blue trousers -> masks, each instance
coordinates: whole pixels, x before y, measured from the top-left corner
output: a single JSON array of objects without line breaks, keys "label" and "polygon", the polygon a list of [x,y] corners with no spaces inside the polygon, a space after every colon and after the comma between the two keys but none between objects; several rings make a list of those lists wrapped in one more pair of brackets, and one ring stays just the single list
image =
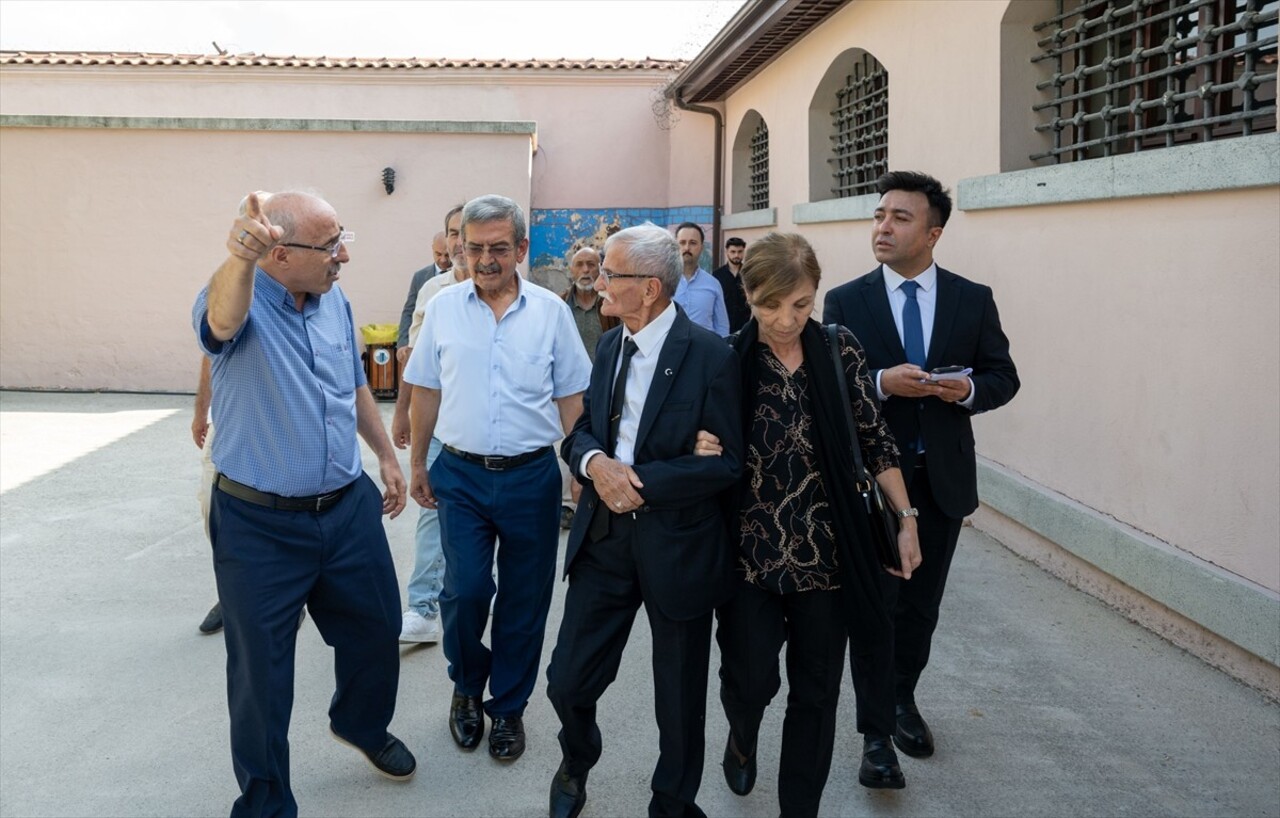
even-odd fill
[{"label": "blue trousers", "polygon": [[[439,598],[442,588],[445,563],[442,546],[438,513],[435,509],[420,508],[415,535],[415,559],[414,568],[407,586],[408,607],[426,618],[436,618],[439,613]],[[429,444],[426,463],[429,470],[442,450],[442,443],[433,436]]]},{"label": "blue trousers", "polygon": [[[559,539],[560,475],[553,452],[516,468],[498,472],[468,462],[445,450],[430,469],[430,480],[439,504],[439,515],[446,567],[443,591],[440,598],[444,650],[456,692],[471,696],[482,696],[487,684],[491,697],[483,705],[490,717],[522,716],[536,680],[553,588]],[[493,599],[492,649],[482,643]],[[496,599],[493,577],[496,550],[498,578]]]},{"label": "blue trousers", "polygon": [[210,522],[218,594],[222,605],[227,656],[227,682],[233,767],[242,793],[232,807],[231,816],[297,816],[297,804],[290,789],[288,731],[292,706],[296,633],[304,603],[325,642],[334,649],[336,687],[329,710],[331,728],[356,746],[375,752],[383,747],[395,706],[399,671],[398,641],[400,618],[398,583],[381,519],[381,496],[369,477],[362,474],[335,506],[322,513],[278,511],[251,504],[214,490]]}]

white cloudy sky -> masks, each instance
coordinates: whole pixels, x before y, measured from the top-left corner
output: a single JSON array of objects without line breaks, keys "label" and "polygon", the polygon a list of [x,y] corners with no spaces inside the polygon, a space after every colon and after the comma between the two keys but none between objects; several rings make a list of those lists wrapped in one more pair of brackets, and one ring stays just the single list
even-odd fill
[{"label": "white cloudy sky", "polygon": [[0,0],[0,50],[148,51],[170,53],[214,53],[213,41],[227,52],[302,56],[535,58],[691,58],[701,50],[742,5],[743,0],[397,0],[67,0]]}]

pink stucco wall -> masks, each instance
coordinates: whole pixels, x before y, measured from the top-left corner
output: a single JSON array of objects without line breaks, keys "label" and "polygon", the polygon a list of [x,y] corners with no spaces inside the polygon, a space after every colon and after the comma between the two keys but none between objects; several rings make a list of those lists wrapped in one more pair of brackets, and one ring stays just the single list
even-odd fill
[{"label": "pink stucco wall", "polygon": [[[980,454],[1066,496],[1274,592],[1280,589],[1277,537],[1280,527],[1280,298],[1280,195],[1271,187],[1037,206],[954,212],[935,255],[940,265],[993,287],[1024,386],[1011,405],[974,420]],[[949,2],[856,2],[847,5],[724,102],[729,144],[749,111],[758,112],[769,125],[770,205],[777,208],[777,226],[730,231],[749,240],[771,229],[801,231],[813,244],[824,269],[823,291],[867,272],[876,265],[870,249],[870,221],[853,220],[795,225],[792,206],[809,201],[807,114],[813,91],[836,56],[855,46],[871,52],[890,72],[889,166],[930,172],[954,191],[961,179],[1001,173],[1002,121],[1012,120],[1001,108],[1001,25],[1008,3],[953,0]]]},{"label": "pink stucco wall", "polygon": [[[691,114],[670,130],[659,127],[651,111],[651,95],[667,78],[661,71],[402,71],[193,68],[36,68],[7,66],[0,71],[0,114],[34,116],[193,117],[197,118],[533,122],[537,133],[405,133],[6,127],[0,133],[0,388],[193,390],[199,357],[188,322],[192,299],[224,256],[223,241],[241,196],[253,189],[314,188],[334,204],[346,226],[358,234],[340,284],[352,300],[358,324],[397,322],[411,272],[431,262],[430,241],[449,206],[481,193],[500,192],[531,208],[668,207],[711,203],[711,120]],[[379,174],[388,165],[398,173],[394,195],[384,193]]]}]

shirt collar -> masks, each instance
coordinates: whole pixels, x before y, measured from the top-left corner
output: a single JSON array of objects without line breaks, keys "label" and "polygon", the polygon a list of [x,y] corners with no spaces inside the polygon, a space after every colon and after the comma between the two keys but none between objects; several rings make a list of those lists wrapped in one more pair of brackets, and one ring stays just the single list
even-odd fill
[{"label": "shirt collar", "polygon": [[647,358],[655,351],[660,348],[674,323],[676,315],[676,306],[674,302],[670,302],[665,310],[633,336],[623,323],[623,339],[630,337],[636,343],[638,354]]},{"label": "shirt collar", "polygon": [[[294,296],[286,289],[284,285],[272,277],[260,267],[255,265],[255,291],[262,293],[268,300],[286,307],[290,310],[296,312],[297,308]],[[318,308],[319,296],[312,294],[307,294],[304,304],[304,311]]]},{"label": "shirt collar", "polygon": [[[517,285],[517,296],[513,303],[513,307],[517,308],[523,306],[525,299],[525,289],[526,283],[523,277],[517,269],[516,275]],[[465,287],[467,293],[466,298],[473,301],[480,301],[475,283],[473,278],[469,277],[462,282],[457,282]]]},{"label": "shirt collar", "polygon": [[[921,290],[928,292],[933,290],[937,280],[937,269],[936,262],[930,264],[928,268],[913,279],[919,286]],[[908,280],[887,265],[882,265],[887,288],[891,292],[899,289],[904,281]]]}]

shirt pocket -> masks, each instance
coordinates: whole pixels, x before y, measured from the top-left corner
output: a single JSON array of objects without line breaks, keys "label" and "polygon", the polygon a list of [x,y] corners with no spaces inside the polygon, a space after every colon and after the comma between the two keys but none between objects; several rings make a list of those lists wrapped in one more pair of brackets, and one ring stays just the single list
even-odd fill
[{"label": "shirt pocket", "polygon": [[550,396],[551,384],[550,370],[552,358],[550,354],[519,352],[510,357],[510,381],[515,389],[522,394],[532,397]]},{"label": "shirt pocket", "polygon": [[317,377],[337,395],[348,395],[354,393],[355,385],[355,361],[350,344],[340,342],[321,345],[315,357],[315,368]]}]

